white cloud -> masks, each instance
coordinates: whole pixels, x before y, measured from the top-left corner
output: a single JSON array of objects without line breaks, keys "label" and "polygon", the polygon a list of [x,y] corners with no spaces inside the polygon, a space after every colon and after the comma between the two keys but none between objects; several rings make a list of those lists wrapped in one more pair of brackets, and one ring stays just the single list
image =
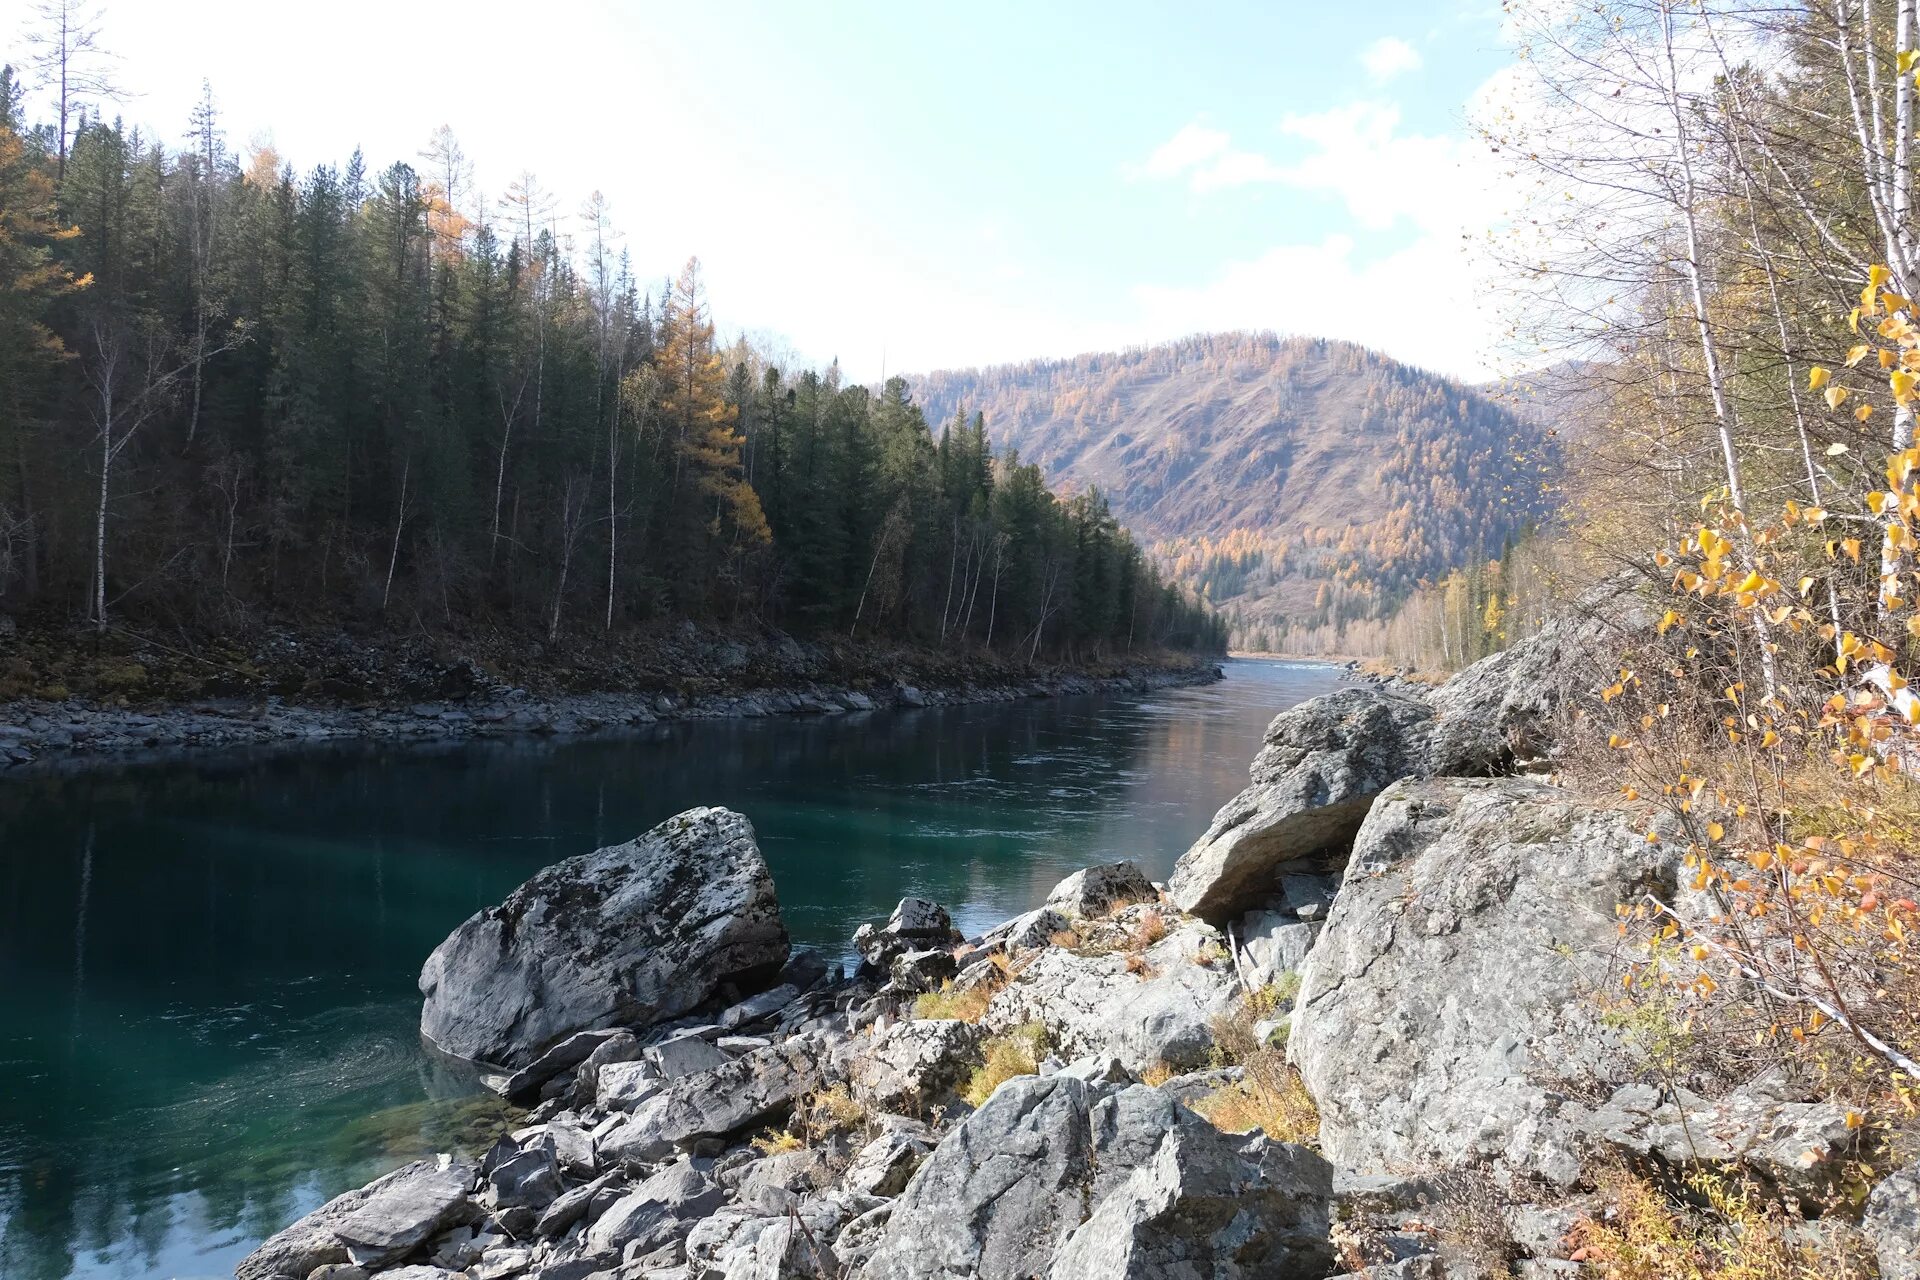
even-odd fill
[{"label": "white cloud", "polygon": [[1371,79],[1377,83],[1383,83],[1400,75],[1419,70],[1423,64],[1422,55],[1408,42],[1398,37],[1388,36],[1376,40],[1360,52],[1359,60]]},{"label": "white cloud", "polygon": [[1173,178],[1201,166],[1214,159],[1227,149],[1230,141],[1228,134],[1194,123],[1184,127],[1171,138],[1153,151],[1144,164],[1130,171],[1130,176],[1161,179]]},{"label": "white cloud", "polygon": [[1193,331],[1250,328],[1350,340],[1383,351],[1399,359],[1472,380],[1488,376],[1495,322],[1479,305],[1474,266],[1459,240],[1440,234],[1425,235],[1399,251],[1367,259],[1351,236],[1335,233],[1316,243],[1279,245],[1254,258],[1228,264],[1210,280],[1189,287],[1137,286],[1133,292],[1142,313],[1153,317],[1166,336]]}]

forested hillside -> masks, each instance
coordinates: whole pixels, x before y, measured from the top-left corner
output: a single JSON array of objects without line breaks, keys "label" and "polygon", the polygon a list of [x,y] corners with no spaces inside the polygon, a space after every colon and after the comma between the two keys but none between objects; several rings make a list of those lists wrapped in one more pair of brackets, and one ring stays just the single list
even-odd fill
[{"label": "forested hillside", "polygon": [[994,434],[1064,487],[1098,486],[1176,576],[1227,612],[1241,646],[1315,652],[1369,652],[1378,644],[1382,624],[1420,583],[1501,554],[1545,512],[1554,456],[1546,429],[1475,390],[1348,343],[1259,333],[1202,335],[1155,347],[977,370],[939,372],[913,381],[915,393],[937,419],[968,405],[983,410]]},{"label": "forested hillside", "polygon": [[637,280],[598,195],[572,212],[525,176],[485,208],[453,134],[442,128],[415,163],[372,164],[361,156],[298,170],[269,149],[233,153],[209,92],[178,150],[93,114],[29,122],[13,75],[0,76],[0,613],[33,623],[223,635],[260,624],[347,621],[368,630],[455,632],[477,623],[516,628],[549,642],[679,618],[992,649],[1003,655],[1079,659],[1158,647],[1216,647],[1216,623],[1161,579],[1100,499],[1054,497],[1037,468],[994,456],[989,435],[950,404],[937,437],[899,378],[875,393],[826,372],[775,368],[745,344],[719,348],[694,262],[669,283]]}]

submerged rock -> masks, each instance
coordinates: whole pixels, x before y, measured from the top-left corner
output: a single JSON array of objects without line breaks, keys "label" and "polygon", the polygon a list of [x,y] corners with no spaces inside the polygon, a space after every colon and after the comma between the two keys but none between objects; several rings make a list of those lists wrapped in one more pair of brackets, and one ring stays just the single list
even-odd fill
[{"label": "submerged rock", "polygon": [[1309,700],[1276,716],[1250,772],[1252,784],[1218,811],[1206,833],[1178,860],[1167,889],[1170,900],[1182,910],[1219,924],[1282,896],[1281,872],[1312,870],[1317,856],[1340,853],[1359,828],[1375,798],[1393,782],[1424,773],[1433,709],[1417,697],[1357,686]]},{"label": "submerged rock", "polygon": [[421,973],[422,1033],[434,1047],[457,1058],[514,1068],[527,1064],[554,1042],[577,1031],[616,1026],[637,1027],[679,1016],[727,985],[752,988],[770,981],[787,959],[789,946],[772,880],[746,818],[727,809],[690,809],[633,841],[562,861],[536,874],[499,905],[469,918],[433,952]]}]

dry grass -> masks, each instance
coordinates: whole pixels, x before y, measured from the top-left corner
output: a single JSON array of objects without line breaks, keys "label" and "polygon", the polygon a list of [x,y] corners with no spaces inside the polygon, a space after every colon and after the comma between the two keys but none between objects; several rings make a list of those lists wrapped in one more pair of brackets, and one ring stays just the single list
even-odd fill
[{"label": "dry grass", "polygon": [[983,1048],[983,1064],[975,1070],[962,1092],[963,1099],[974,1107],[981,1106],[1002,1083],[1019,1076],[1035,1074],[1048,1046],[1047,1032],[1040,1023],[1028,1023],[987,1041]]},{"label": "dry grass", "polygon": [[1612,1280],[1861,1280],[1874,1274],[1864,1259],[1836,1256],[1835,1250],[1795,1239],[1788,1230],[1794,1220],[1785,1208],[1762,1197],[1749,1186],[1717,1176],[1698,1173],[1689,1179],[1689,1190],[1705,1207],[1704,1211],[1683,1207],[1646,1180],[1625,1171],[1612,1171],[1601,1182],[1609,1210],[1599,1218],[1583,1218],[1572,1231],[1573,1256]]},{"label": "dry grass", "polygon": [[846,1085],[840,1084],[827,1089],[815,1091],[805,1096],[796,1109],[793,1127],[807,1142],[817,1143],[837,1134],[865,1127],[869,1119],[868,1109],[854,1098]]},{"label": "dry grass", "polygon": [[994,974],[965,988],[957,988],[953,980],[945,980],[938,991],[925,993],[917,998],[913,1006],[913,1018],[925,1020],[955,1019],[975,1025],[980,1021],[994,997],[1005,987],[1013,971],[1013,964],[1005,954],[997,953],[987,958],[996,970]]},{"label": "dry grass", "polygon": [[1228,1133],[1242,1133],[1257,1129],[1276,1140],[1311,1146],[1318,1145],[1319,1119],[1317,1108],[1296,1071],[1275,1051],[1265,1049],[1243,1064],[1246,1073],[1240,1082],[1212,1092],[1196,1102],[1194,1109],[1214,1126]]},{"label": "dry grass", "polygon": [[1163,1060],[1149,1065],[1141,1074],[1141,1079],[1144,1084],[1155,1087],[1163,1085],[1178,1074],[1173,1068]]},{"label": "dry grass", "polygon": [[1142,951],[1161,941],[1168,934],[1167,925],[1163,913],[1156,909],[1143,912],[1129,931],[1125,945],[1127,950],[1135,952]]},{"label": "dry grass", "polygon": [[1152,979],[1157,970],[1138,953],[1129,953],[1126,957],[1124,963],[1126,971],[1144,980]]},{"label": "dry grass", "polygon": [[1080,936],[1072,927],[1052,934],[1048,937],[1048,945],[1071,950],[1080,946],[1082,941]]}]

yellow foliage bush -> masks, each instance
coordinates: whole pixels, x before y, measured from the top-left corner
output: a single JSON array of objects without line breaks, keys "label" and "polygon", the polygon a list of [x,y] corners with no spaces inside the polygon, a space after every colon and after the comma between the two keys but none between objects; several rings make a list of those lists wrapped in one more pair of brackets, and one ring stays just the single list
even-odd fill
[{"label": "yellow foliage bush", "polygon": [[1047,1031],[1041,1023],[1028,1023],[988,1040],[983,1047],[983,1064],[974,1071],[960,1095],[972,1106],[981,1106],[1002,1083],[1019,1076],[1035,1074],[1048,1046]]}]

